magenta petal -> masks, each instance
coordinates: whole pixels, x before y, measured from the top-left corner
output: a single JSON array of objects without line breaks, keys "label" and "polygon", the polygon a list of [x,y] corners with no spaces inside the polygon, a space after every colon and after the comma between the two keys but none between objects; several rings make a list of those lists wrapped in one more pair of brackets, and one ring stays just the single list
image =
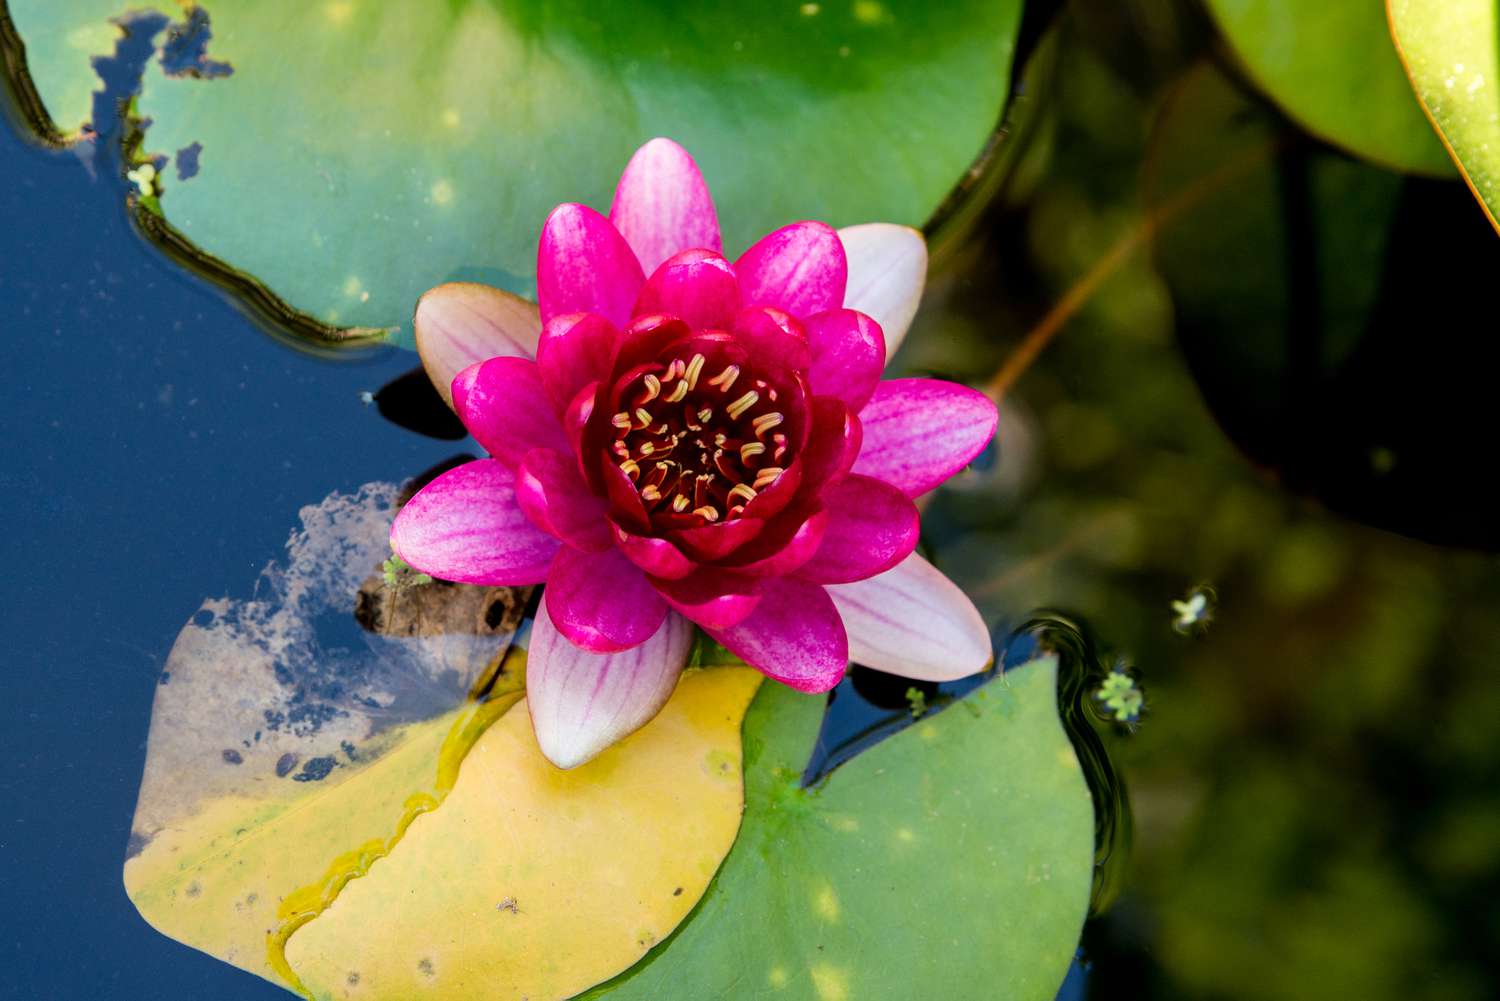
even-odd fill
[{"label": "magenta petal", "polygon": [[547,574],[545,595],[554,624],[570,640],[580,648],[597,652],[608,652],[627,649],[643,642],[657,631],[667,613],[667,606],[640,570],[613,547],[602,553],[588,553],[565,546],[559,550]]},{"label": "magenta petal", "polygon": [[671,535],[673,541],[692,559],[705,561],[715,561],[723,558],[757,536],[765,526],[765,521],[759,518],[742,518],[673,531]]},{"label": "magenta petal", "polygon": [[541,327],[537,306],[507,292],[477,283],[448,283],[429,290],[419,301],[414,315],[415,344],[426,372],[444,400],[451,405],[451,383],[458,373],[469,366],[496,356],[534,357]]},{"label": "magenta petal", "polygon": [[863,435],[861,422],[843,401],[833,397],[816,397],[811,401],[812,429],[802,456],[805,481],[818,489],[846,474],[854,464],[862,447]]},{"label": "magenta petal", "polygon": [[534,524],[575,548],[590,552],[600,552],[611,547],[605,503],[588,490],[573,456],[550,449],[533,449],[525,454],[517,471],[516,491],[518,503]]},{"label": "magenta petal", "polygon": [[614,526],[613,531],[616,544],[629,560],[654,577],[671,580],[684,578],[698,568],[698,564],[686,556],[670,542],[664,539],[635,535],[618,526]]},{"label": "magenta petal", "polygon": [[634,309],[634,315],[663,314],[679,317],[694,329],[726,329],[740,306],[740,291],[736,277],[729,263],[719,254],[711,250],[693,249],[676,254],[657,269],[643,287]]},{"label": "magenta petal", "polygon": [[842,677],[848,664],[848,641],[838,612],[823,586],[790,579],[767,580],[762,600],[753,613],[737,626],[722,630],[709,630],[711,636],[736,655],[774,679],[803,692],[824,692],[834,687]]},{"label": "magenta petal", "polygon": [[562,635],[549,615],[550,590],[543,597],[530,636],[526,673],[527,703],[541,752],[559,768],[574,768],[648,723],[668,700],[693,649],[694,631],[690,623],[675,615],[668,615],[656,632],[643,643],[625,651],[602,654],[581,650]]},{"label": "magenta petal", "polygon": [[554,317],[543,329],[537,351],[537,362],[543,383],[556,410],[561,413],[584,386],[607,377],[611,357],[620,334],[607,320],[595,314],[575,313]]},{"label": "magenta petal", "polygon": [[537,365],[531,360],[512,357],[499,357],[471,366],[458,374],[452,385],[453,405],[460,419],[479,443],[494,457],[514,468],[528,450],[539,447],[568,451],[570,446],[544,388]]},{"label": "magenta petal", "polygon": [[915,497],[939,485],[973,460],[993,438],[998,418],[994,404],[985,395],[967,387],[939,380],[913,378],[883,381],[859,415],[863,428],[863,444],[852,471],[880,479]]},{"label": "magenta petal", "polygon": [[652,581],[657,590],[675,610],[704,628],[727,628],[739,623],[752,613],[760,600],[760,583],[751,578],[706,566],[684,578],[676,580],[658,579]]},{"label": "magenta petal", "polygon": [[719,252],[722,243],[715,209],[708,188],[694,160],[680,145],[667,138],[655,138],[637,150],[620,178],[608,219],[628,242],[646,273],[654,272],[665,260],[686,249],[700,248]]},{"label": "magenta petal", "polygon": [[799,318],[843,307],[847,275],[845,251],[836,231],[824,224],[816,222],[800,222],[786,226],[764,237],[745,252],[734,265],[746,306],[764,305],[781,309]]},{"label": "magenta petal", "polygon": [[[820,509],[805,517],[799,518],[796,512],[785,512],[772,521],[760,535],[735,553],[733,567],[735,571],[756,577],[778,577],[791,574],[809,561],[821,546],[828,524],[828,513]],[[749,562],[740,562],[748,557]]]},{"label": "magenta petal", "polygon": [[919,514],[913,501],[895,487],[870,477],[852,474],[836,482],[821,495],[829,518],[822,544],[811,559],[795,574],[800,578],[822,584],[847,583],[864,579],[886,571],[902,561],[914,550],[919,537]]},{"label": "magenta petal", "polygon": [[644,274],[629,245],[605,217],[584,205],[568,203],[555,208],[544,223],[539,245],[537,275],[537,292],[541,318],[544,324],[557,316],[578,312],[596,313],[621,328],[630,320],[631,308],[644,282]]},{"label": "magenta petal", "polygon": [[981,616],[963,592],[921,556],[914,553],[888,572],[856,583],[830,586],[828,590],[842,617],[848,632],[851,656],[856,661],[876,669],[919,680],[949,681],[981,671],[993,660],[989,633]]},{"label": "magenta petal", "polygon": [[886,357],[884,337],[878,323],[864,314],[848,309],[839,309],[811,316],[804,324],[812,356],[807,378],[813,394],[842,398],[856,413],[867,403],[880,380]]},{"label": "magenta petal", "polygon": [[415,569],[444,580],[492,586],[536,584],[544,580],[560,544],[533,524],[516,501],[514,473],[504,464],[494,460],[479,460],[446,471],[424,487],[398,512],[391,530],[391,543],[397,554]]},{"label": "magenta petal", "polygon": [[736,341],[743,345],[752,355],[799,373],[806,371],[812,360],[806,334],[801,324],[791,315],[773,307],[758,306],[742,310],[733,320],[732,328]]}]

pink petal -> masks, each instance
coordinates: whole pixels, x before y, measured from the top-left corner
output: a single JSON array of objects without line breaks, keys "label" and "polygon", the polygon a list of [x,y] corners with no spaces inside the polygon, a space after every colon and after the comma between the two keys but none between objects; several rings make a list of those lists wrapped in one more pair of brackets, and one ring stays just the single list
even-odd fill
[{"label": "pink petal", "polygon": [[676,254],[656,269],[641,291],[634,308],[634,315],[664,314],[678,317],[694,329],[726,329],[740,306],[740,290],[734,271],[722,256],[711,250],[693,249]]},{"label": "pink petal", "polygon": [[925,282],[928,261],[926,243],[920,232],[912,228],[886,223],[872,223],[841,228],[838,233],[846,252],[848,267],[847,288],[843,306],[870,315],[881,327],[885,336],[887,358],[895,355],[917,311]]},{"label": "pink petal", "polygon": [[862,447],[863,435],[861,422],[843,401],[833,397],[816,397],[811,401],[812,429],[802,455],[803,477],[807,483],[821,488],[846,474],[854,464]]},{"label": "pink petal", "polygon": [[800,578],[822,584],[847,583],[865,579],[891,569],[913,552],[919,537],[919,514],[913,501],[896,488],[872,478],[851,473],[823,492],[821,497],[830,518],[822,544],[815,554],[796,574]]},{"label": "pink petal", "polygon": [[589,552],[600,552],[611,547],[606,504],[588,490],[573,456],[550,449],[534,449],[525,453],[517,471],[516,491],[518,503],[534,524],[571,546]]},{"label": "pink petal", "polygon": [[432,288],[419,299],[414,318],[415,342],[425,370],[444,400],[451,404],[451,383],[459,372],[474,364],[495,356],[533,357],[536,353],[541,324],[536,305],[501,290],[475,283],[449,283]]},{"label": "pink petal", "polygon": [[616,544],[628,559],[650,575],[664,579],[682,579],[698,568],[698,564],[683,554],[676,546],[664,539],[636,535],[618,526],[614,526],[613,531]]},{"label": "pink petal", "polygon": [[828,524],[828,512],[819,509],[806,516],[789,510],[771,521],[759,536],[740,548],[726,565],[737,572],[758,577],[777,577],[789,575],[807,563],[821,546]]},{"label": "pink petal", "polygon": [[601,653],[627,649],[643,642],[657,631],[667,613],[667,606],[651,585],[642,571],[613,548],[601,553],[588,553],[565,546],[559,550],[547,574],[545,595],[554,625],[579,648]]},{"label": "pink petal", "polygon": [[754,356],[795,372],[805,372],[812,361],[806,331],[794,317],[774,307],[757,306],[742,310],[732,321],[732,329],[736,339]]},{"label": "pink petal", "polygon": [[645,279],[641,267],[626,241],[603,216],[586,206],[567,202],[554,209],[545,222],[539,243],[537,281],[540,316],[544,323],[559,315],[581,312],[594,312],[621,328],[629,321],[632,307]]},{"label": "pink petal", "polygon": [[527,703],[541,751],[559,768],[572,768],[584,763],[649,722],[669,698],[693,648],[694,633],[691,624],[671,614],[648,640],[626,651],[602,654],[581,650],[560,634],[548,612],[549,591],[544,593],[530,636],[526,677]]},{"label": "pink petal", "polygon": [[723,558],[743,545],[760,533],[766,523],[758,518],[741,517],[730,521],[725,521],[671,532],[670,537],[690,558],[702,561],[715,561]]},{"label": "pink petal", "polygon": [[806,321],[807,338],[811,349],[811,363],[808,373],[809,386],[814,394],[842,398],[856,413],[867,403],[880,380],[886,357],[884,337],[878,324],[868,316],[850,309],[839,309],[815,315]]},{"label": "pink petal", "polygon": [[541,447],[567,452],[570,446],[543,385],[537,364],[531,360],[513,357],[496,357],[469,367],[455,377],[452,387],[453,405],[460,419],[479,443],[495,458],[514,468],[528,450]]},{"label": "pink petal", "polygon": [[967,465],[984,449],[994,435],[998,414],[989,398],[970,388],[939,380],[913,378],[881,382],[870,402],[858,413],[863,427],[863,444],[853,471],[881,479],[915,497],[939,485]]},{"label": "pink petal", "polygon": [[608,218],[631,246],[646,273],[651,273],[670,257],[682,251],[697,248],[720,251],[721,241],[715,208],[707,186],[694,160],[680,145],[666,138],[655,138],[637,150],[620,178]]},{"label": "pink petal", "polygon": [[542,381],[557,412],[564,410],[584,386],[607,377],[614,348],[620,337],[619,332],[603,317],[589,313],[573,313],[552,318],[543,329],[536,353]]},{"label": "pink petal", "polygon": [[740,658],[772,678],[803,692],[824,692],[834,687],[842,677],[848,662],[848,641],[838,611],[822,586],[787,578],[766,581],[762,600],[753,613],[740,624],[725,630],[709,630],[711,636]]},{"label": "pink petal", "polygon": [[391,530],[391,543],[397,554],[411,566],[440,579],[488,586],[537,584],[544,580],[560,544],[533,524],[516,501],[514,473],[504,464],[494,460],[479,460],[446,471],[424,487],[398,512]]},{"label": "pink petal", "polygon": [[835,230],[819,222],[799,222],[782,228],[764,237],[745,252],[735,264],[745,304],[774,306],[799,318],[844,306],[847,266],[843,246]]},{"label": "pink petal", "polygon": [[704,628],[725,628],[738,624],[751,614],[760,600],[760,584],[753,579],[711,567],[703,567],[680,580],[659,579],[652,581],[658,591],[673,609]]},{"label": "pink petal", "polygon": [[976,608],[960,588],[915,552],[887,573],[855,583],[830,586],[828,590],[848,630],[851,659],[874,668],[917,680],[936,681],[954,680],[983,670],[993,659],[990,635]]}]

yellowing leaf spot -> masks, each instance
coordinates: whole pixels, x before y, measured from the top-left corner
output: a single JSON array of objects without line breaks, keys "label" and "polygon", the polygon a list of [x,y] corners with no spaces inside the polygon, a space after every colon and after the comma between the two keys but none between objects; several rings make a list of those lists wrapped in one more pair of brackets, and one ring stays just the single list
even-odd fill
[{"label": "yellowing leaf spot", "polygon": [[1058,749],[1057,754],[1057,759],[1060,765],[1069,770],[1077,770],[1079,766],[1077,759],[1070,746],[1066,746]]},{"label": "yellowing leaf spot", "polygon": [[840,905],[836,894],[831,885],[825,883],[816,892],[814,896],[814,907],[819,916],[824,920],[830,923],[836,923],[840,916]]},{"label": "yellowing leaf spot", "polygon": [[812,967],[810,972],[815,989],[821,1001],[847,1001],[850,995],[849,978],[846,971],[826,964],[820,964]]},{"label": "yellowing leaf spot", "polygon": [[433,203],[440,206],[445,206],[453,203],[455,192],[451,182],[444,179],[436,182],[430,190],[430,196]]},{"label": "yellowing leaf spot", "polygon": [[341,26],[347,24],[352,20],[355,10],[355,4],[350,0],[338,0],[325,5],[325,15],[331,23]]},{"label": "yellowing leaf spot", "polygon": [[909,828],[898,828],[895,832],[896,841],[906,844],[914,843],[916,839],[915,833]]},{"label": "yellowing leaf spot", "polygon": [[441,116],[441,120],[442,124],[449,128],[457,128],[461,122],[461,118],[459,112],[455,109],[450,108],[444,110]]},{"label": "yellowing leaf spot", "polygon": [[771,987],[778,989],[783,989],[788,985],[789,979],[789,974],[785,967],[778,966],[772,968],[768,974],[768,982]]}]

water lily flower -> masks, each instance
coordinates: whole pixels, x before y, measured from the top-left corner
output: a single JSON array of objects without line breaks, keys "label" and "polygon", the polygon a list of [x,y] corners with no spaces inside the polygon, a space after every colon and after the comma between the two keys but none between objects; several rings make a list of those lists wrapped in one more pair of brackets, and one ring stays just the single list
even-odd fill
[{"label": "water lily flower", "polygon": [[983,670],[992,658],[988,632],[969,598],[915,551],[920,521],[914,501],[967,465],[991,441],[998,416],[989,398],[967,387],[930,379],[881,379],[882,370],[915,312],[925,278],[926,244],[909,228],[879,223],[837,231],[819,222],[795,222],[764,237],[732,261],[723,255],[715,208],[697,165],[680,145],[658,138],[637,151],[620,179],[608,217],[580,204],[561,204],[547,217],[539,240],[536,307],[483,285],[447,284],[425,295],[415,316],[418,347],[430,375],[489,457],[447,471],[421,490],[394,520],[392,546],[412,567],[439,578],[485,585],[546,585],[529,647],[527,698],[541,748],[561,768],[580,764],[649,721],[669,697],[692,649],[694,625],[772,678],[806,692],[824,692],[839,682],[850,659],[918,680],[947,680]]}]

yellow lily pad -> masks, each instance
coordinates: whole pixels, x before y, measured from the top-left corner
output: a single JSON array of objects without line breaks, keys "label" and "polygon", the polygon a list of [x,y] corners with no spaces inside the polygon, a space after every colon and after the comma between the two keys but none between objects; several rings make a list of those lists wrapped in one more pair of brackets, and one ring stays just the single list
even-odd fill
[{"label": "yellow lily pad", "polygon": [[762,676],[747,667],[688,672],[663,712],[649,726],[581,768],[562,772],[541,757],[526,712],[514,709],[478,740],[442,810],[415,820],[399,848],[362,879],[349,884],[330,909],[292,935],[286,958],[316,998],[404,999],[426,993],[451,1001],[525,997],[534,1001],[568,998],[630,967],[688,916],[736,839],[742,805],[740,723]]}]

